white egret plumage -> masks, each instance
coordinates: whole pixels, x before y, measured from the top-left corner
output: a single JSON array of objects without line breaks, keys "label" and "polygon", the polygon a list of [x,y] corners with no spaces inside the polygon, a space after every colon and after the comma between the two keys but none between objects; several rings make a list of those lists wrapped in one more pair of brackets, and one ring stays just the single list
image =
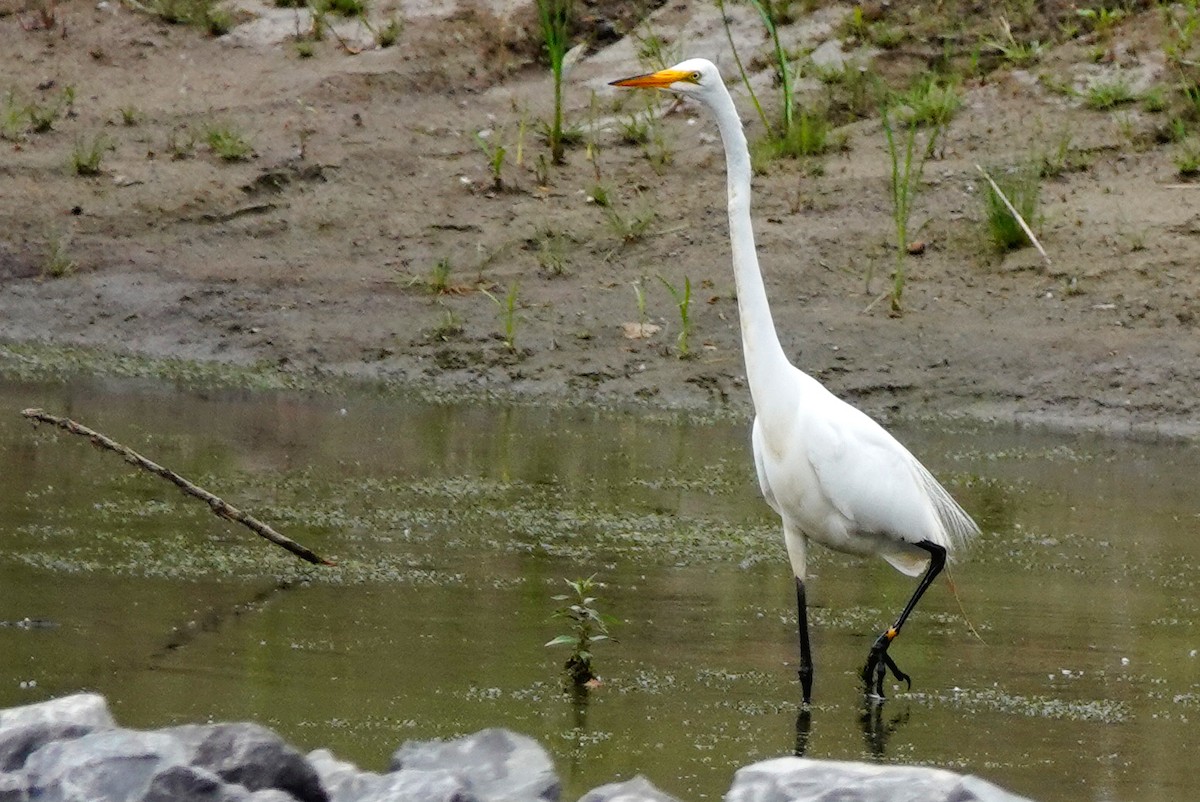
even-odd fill
[{"label": "white egret plumage", "polygon": [[807,620],[806,559],[810,540],[843,552],[881,556],[901,572],[922,577],[902,613],[872,644],[861,676],[867,694],[882,697],[886,671],[911,685],[911,679],[898,668],[887,650],[929,586],[942,570],[949,554],[979,531],[976,523],[909,451],[871,417],[841,400],[787,360],[776,331],[756,253],[751,215],[751,164],[740,117],[716,66],[704,59],[689,59],[671,68],[613,82],[613,86],[664,89],[699,100],[715,116],[726,156],[729,228],[746,374],[755,412],[751,438],[758,479],[766,502],[779,514],[796,587],[800,657],[799,675],[805,703],[811,700],[813,666]]}]

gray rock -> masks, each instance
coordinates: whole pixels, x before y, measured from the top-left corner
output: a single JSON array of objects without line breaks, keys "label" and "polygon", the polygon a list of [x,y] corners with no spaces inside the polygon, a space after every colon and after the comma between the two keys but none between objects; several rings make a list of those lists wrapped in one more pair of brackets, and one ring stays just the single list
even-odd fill
[{"label": "gray rock", "polygon": [[28,783],[23,773],[0,773],[0,802],[26,802],[29,798],[29,788]]},{"label": "gray rock", "polygon": [[240,785],[250,791],[276,789],[285,792],[301,802],[328,802],[329,798],[315,769],[302,754],[270,729],[254,723],[226,723],[207,725],[187,725],[165,729],[160,732],[176,738],[189,749],[188,764],[211,771],[226,782]]},{"label": "gray rock", "polygon": [[837,761],[814,760],[794,757],[784,757],[752,764],[737,771],[732,785],[725,797],[725,802],[857,802],[1029,802],[1026,798],[1014,795],[981,779],[932,768],[882,765]]},{"label": "gray rock", "polygon": [[459,765],[452,769],[404,768],[382,775],[361,770],[353,764],[336,758],[329,750],[320,749],[310,753],[307,758],[317,771],[332,802],[479,802],[479,798],[465,775],[469,772],[469,766]]},{"label": "gray rock", "polygon": [[253,792],[245,797],[245,802],[295,802],[295,798],[283,791],[276,789],[266,789]]},{"label": "gray rock", "polygon": [[[442,769],[404,769],[384,775],[381,783],[371,795],[363,798],[363,802],[483,802],[482,798],[475,794],[461,771]],[[511,797],[513,802],[525,797]]]},{"label": "gray rock", "polygon": [[194,766],[174,765],[156,774],[152,780],[141,802],[243,802],[249,798],[249,792],[239,786],[228,785],[214,773]]},{"label": "gray rock", "polygon": [[[0,712],[0,802],[329,802],[557,802],[561,789],[549,754],[533,739],[503,729],[490,729],[452,741],[407,742],[394,753],[389,774],[368,773],[322,749],[303,756],[271,730],[252,723],[181,726],[147,733],[117,728],[102,696],[82,694]],[[753,764],[738,771],[724,802],[1029,802],[981,779],[929,768],[783,758]],[[678,802],[640,775],[628,781],[601,786],[585,794],[579,802]]]},{"label": "gray rock", "polygon": [[360,770],[356,765],[338,759],[328,749],[318,749],[308,754],[307,759],[317,772],[321,782],[333,802],[362,802],[370,797],[383,785],[383,777],[377,773]]},{"label": "gray rock", "polygon": [[32,753],[25,763],[24,772],[32,797],[55,802],[124,802],[143,799],[158,774],[187,762],[187,752],[177,739],[160,733],[123,730],[109,730],[93,733],[74,739],[49,743]]},{"label": "gray rock", "polygon": [[557,802],[561,789],[552,761],[546,751],[534,739],[504,729],[492,728],[452,741],[405,742],[393,755],[390,765],[393,771],[405,769],[445,770],[460,776],[468,787],[481,802],[516,802],[520,800]]},{"label": "gray rock", "polygon": [[[153,732],[111,729],[43,743],[24,759],[21,771],[8,776],[20,777],[28,796],[53,802],[262,802],[328,802],[316,770],[295,750],[267,728],[250,724],[221,724],[217,725],[175,727]],[[11,733],[14,759],[19,751],[17,735],[39,725],[27,725],[11,730],[0,729],[0,744]],[[21,788],[15,785],[9,797],[19,801]]]},{"label": "gray rock", "polygon": [[97,694],[82,693],[0,711],[0,732],[15,727],[34,724],[71,725],[90,728],[92,730],[111,729],[116,727],[104,697]]},{"label": "gray rock", "polygon": [[813,65],[829,70],[844,70],[847,63],[847,56],[843,50],[841,40],[831,39],[823,42],[810,53],[809,57]]},{"label": "gray rock", "polygon": [[[56,741],[74,739],[93,732],[114,729],[115,724],[104,698],[96,694],[77,694],[0,711],[0,772],[12,772],[22,769],[30,755],[44,746]],[[11,790],[4,790],[0,795],[0,800],[13,798]],[[13,787],[10,781],[0,788],[9,789]]]},{"label": "gray rock", "polygon": [[604,785],[591,790],[582,796],[578,802],[679,802],[676,798],[662,791],[656,787],[646,778],[639,774],[629,780]]},{"label": "gray rock", "polygon": [[63,722],[42,721],[23,724],[8,728],[0,729],[0,772],[10,772],[20,770],[24,765],[29,755],[43,746],[54,741],[78,738],[93,731],[91,727]]}]

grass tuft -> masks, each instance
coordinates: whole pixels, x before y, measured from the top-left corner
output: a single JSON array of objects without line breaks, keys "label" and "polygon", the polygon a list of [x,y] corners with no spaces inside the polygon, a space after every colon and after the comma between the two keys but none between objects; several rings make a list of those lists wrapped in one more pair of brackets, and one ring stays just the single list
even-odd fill
[{"label": "grass tuft", "polygon": [[1177,145],[1173,157],[1174,162],[1178,175],[1185,179],[1193,179],[1200,175],[1200,138],[1193,137],[1182,140]]},{"label": "grass tuft", "polygon": [[65,235],[53,234],[47,240],[45,259],[42,264],[40,273],[43,278],[61,278],[72,274],[76,268],[76,263],[69,253],[69,240]]},{"label": "grass tuft", "polygon": [[368,10],[368,3],[364,0],[312,0],[311,4],[315,14],[335,14],[344,18],[365,17]]},{"label": "grass tuft", "polygon": [[692,289],[689,277],[685,276],[682,289],[677,288],[660,275],[659,279],[670,293],[676,305],[680,317],[681,329],[676,338],[677,356],[682,359],[690,359],[693,355],[690,346],[690,338],[693,326],[690,310],[692,298]]},{"label": "grass tuft", "polygon": [[1107,110],[1125,104],[1134,102],[1137,98],[1126,78],[1120,74],[1108,79],[1094,82],[1083,94],[1084,105],[1095,110]]},{"label": "grass tuft", "polygon": [[7,92],[5,96],[3,105],[0,109],[0,138],[14,142],[22,140],[25,136],[28,129],[28,120],[25,107],[16,98],[12,92]]},{"label": "grass tuft", "polygon": [[100,174],[101,170],[100,166],[105,153],[115,149],[115,144],[102,132],[89,139],[77,139],[71,151],[69,165],[72,173],[81,176],[94,176]]},{"label": "grass tuft", "polygon": [[516,352],[515,339],[520,318],[517,312],[519,306],[518,302],[519,284],[515,280],[510,285],[505,297],[501,299],[482,287],[481,292],[495,303],[499,309],[499,315],[504,328],[503,336],[506,347],[511,351]]},{"label": "grass tuft", "polygon": [[388,48],[394,46],[398,40],[403,28],[403,24],[398,17],[393,16],[381,27],[374,34],[375,41],[378,47],[383,48]]},{"label": "grass tuft", "polygon": [[908,92],[895,96],[896,115],[899,123],[941,129],[946,127],[963,103],[957,87],[952,82],[941,80],[934,75],[920,79]]},{"label": "grass tuft", "polygon": [[[1042,170],[1041,165],[1032,163],[998,171],[993,175],[993,179],[1021,216],[1031,227],[1035,227],[1038,222]],[[989,184],[983,196],[988,233],[991,240],[998,250],[1002,252],[1016,249],[1031,244],[1020,225],[994,189]]]},{"label": "grass tuft", "polygon": [[223,124],[213,124],[204,129],[204,140],[212,153],[224,161],[240,161],[249,159],[253,153],[253,147],[243,134],[231,126]]},{"label": "grass tuft", "polygon": [[169,24],[186,25],[201,29],[215,36],[227,33],[234,25],[236,20],[233,13],[222,5],[220,0],[152,0],[141,8]]}]

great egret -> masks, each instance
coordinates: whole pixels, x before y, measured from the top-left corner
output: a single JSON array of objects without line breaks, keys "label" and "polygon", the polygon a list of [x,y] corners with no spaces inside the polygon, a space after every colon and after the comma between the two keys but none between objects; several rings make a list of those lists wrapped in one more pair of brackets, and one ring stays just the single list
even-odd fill
[{"label": "great egret", "polygon": [[811,701],[813,670],[806,611],[806,557],[809,539],[840,551],[862,555],[877,554],[910,577],[925,573],[898,619],[874,641],[861,674],[865,692],[881,699],[887,669],[911,687],[911,678],[898,668],[887,652],[919,600],[942,569],[948,554],[979,531],[976,524],[929,472],[905,447],[870,417],[834,396],[821,384],[789,362],[778,339],[757,258],[750,211],[751,169],[746,139],[734,104],[715,65],[704,59],[688,59],[671,68],[612,82],[613,86],[664,89],[701,101],[716,117],[726,156],[729,226],[746,372],[755,412],[752,441],[758,480],[766,502],[779,514],[796,588],[800,658],[799,676],[805,704]]}]

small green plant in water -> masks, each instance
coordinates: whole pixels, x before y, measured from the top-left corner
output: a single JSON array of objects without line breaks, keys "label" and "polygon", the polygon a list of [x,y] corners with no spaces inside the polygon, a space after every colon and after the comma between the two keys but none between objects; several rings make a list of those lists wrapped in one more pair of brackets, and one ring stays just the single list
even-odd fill
[{"label": "small green plant in water", "polygon": [[679,290],[660,275],[659,279],[669,291],[676,304],[679,313],[681,324],[681,329],[676,339],[676,343],[679,357],[685,359],[691,356],[690,346],[689,342],[693,324],[690,315],[691,291],[690,279],[685,276],[683,290]]},{"label": "small green plant in water", "polygon": [[553,617],[569,622],[570,632],[561,634],[546,643],[545,647],[566,646],[571,647],[571,652],[564,665],[565,675],[575,687],[583,687],[598,679],[593,667],[593,644],[610,639],[609,628],[614,619],[600,612],[596,606],[598,599],[593,593],[604,585],[596,581],[594,574],[588,577],[574,580],[564,580],[572,592],[551,597],[563,605],[553,612]]}]

